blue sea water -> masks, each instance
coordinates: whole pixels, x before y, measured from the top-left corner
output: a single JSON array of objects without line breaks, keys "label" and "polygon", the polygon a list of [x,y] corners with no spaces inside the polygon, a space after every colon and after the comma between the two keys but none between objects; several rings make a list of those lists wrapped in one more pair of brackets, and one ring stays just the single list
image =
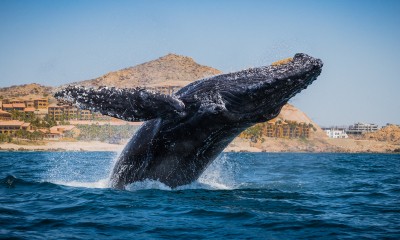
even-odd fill
[{"label": "blue sea water", "polygon": [[0,238],[7,239],[227,239],[400,239],[400,155],[350,154],[245,153],[224,153],[206,171],[196,183],[173,190],[158,182],[150,181],[133,184],[125,191],[109,189],[107,179],[116,157],[116,153],[108,152],[0,152]]}]

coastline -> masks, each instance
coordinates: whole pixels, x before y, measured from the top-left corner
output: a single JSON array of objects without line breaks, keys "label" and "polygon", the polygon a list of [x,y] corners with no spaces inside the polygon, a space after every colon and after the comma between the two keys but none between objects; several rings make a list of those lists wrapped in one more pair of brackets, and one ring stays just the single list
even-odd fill
[{"label": "coastline", "polygon": [[12,143],[0,143],[0,151],[107,151],[118,152],[122,150],[125,145],[123,144],[114,144],[106,143],[98,141],[90,141],[86,142],[80,141],[54,141],[50,142],[47,142],[43,145],[20,145]]},{"label": "coastline", "polygon": [[[246,139],[236,138],[231,144],[224,149],[224,152],[271,152],[322,153],[400,153],[400,145],[386,142],[371,140],[337,139],[318,139],[311,140],[289,139],[267,139],[263,142],[254,143],[247,140]],[[47,141],[40,145],[38,144],[21,145],[13,143],[0,143],[0,152],[11,151],[25,151],[30,152],[51,151],[105,151],[118,152],[122,151],[126,143],[114,144],[97,141]]]}]

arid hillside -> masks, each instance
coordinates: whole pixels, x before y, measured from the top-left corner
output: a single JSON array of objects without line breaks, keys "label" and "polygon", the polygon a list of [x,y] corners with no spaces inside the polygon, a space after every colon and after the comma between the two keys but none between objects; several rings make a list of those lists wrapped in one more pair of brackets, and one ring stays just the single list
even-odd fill
[{"label": "arid hillside", "polygon": [[9,98],[21,98],[21,97],[29,99],[30,98],[34,98],[50,96],[53,90],[53,87],[48,86],[44,86],[36,83],[30,83],[32,84],[28,84],[13,86],[2,88],[0,88],[0,96],[2,99]]},{"label": "arid hillside", "polygon": [[364,134],[363,137],[366,140],[372,140],[388,142],[400,145],[400,127],[395,125],[389,125],[375,132],[371,133]]},{"label": "arid hillside", "polygon": [[74,83],[73,84],[85,86],[90,86],[94,87],[101,86],[112,86],[122,88],[130,88],[139,86],[166,85],[174,84],[175,85],[184,86],[195,80],[222,73],[219,70],[196,63],[192,58],[174,54],[169,54],[154,60],[139,65],[108,73],[95,79]]}]

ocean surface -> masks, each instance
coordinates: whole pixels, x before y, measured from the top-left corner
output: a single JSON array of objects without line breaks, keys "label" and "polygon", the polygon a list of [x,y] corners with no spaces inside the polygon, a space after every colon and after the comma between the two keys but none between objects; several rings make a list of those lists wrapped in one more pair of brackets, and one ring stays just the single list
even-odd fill
[{"label": "ocean surface", "polygon": [[400,155],[368,154],[307,154],[285,153],[224,153],[210,166],[197,182],[172,190],[159,182],[149,181],[133,184],[124,191],[108,188],[108,178],[117,154],[110,152],[0,152],[0,239],[233,239],[400,239]]}]

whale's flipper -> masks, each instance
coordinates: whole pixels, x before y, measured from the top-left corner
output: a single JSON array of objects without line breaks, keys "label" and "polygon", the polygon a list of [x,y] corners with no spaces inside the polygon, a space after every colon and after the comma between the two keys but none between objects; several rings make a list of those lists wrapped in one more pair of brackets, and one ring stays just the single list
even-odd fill
[{"label": "whale's flipper", "polygon": [[110,116],[129,121],[144,121],[156,118],[163,118],[181,116],[184,114],[185,104],[174,96],[165,95],[160,93],[149,91],[143,88],[125,89],[102,87],[97,89],[73,86],[69,86],[55,94],[55,97],[60,100],[75,104],[82,109],[88,109],[100,112],[101,114]]}]

